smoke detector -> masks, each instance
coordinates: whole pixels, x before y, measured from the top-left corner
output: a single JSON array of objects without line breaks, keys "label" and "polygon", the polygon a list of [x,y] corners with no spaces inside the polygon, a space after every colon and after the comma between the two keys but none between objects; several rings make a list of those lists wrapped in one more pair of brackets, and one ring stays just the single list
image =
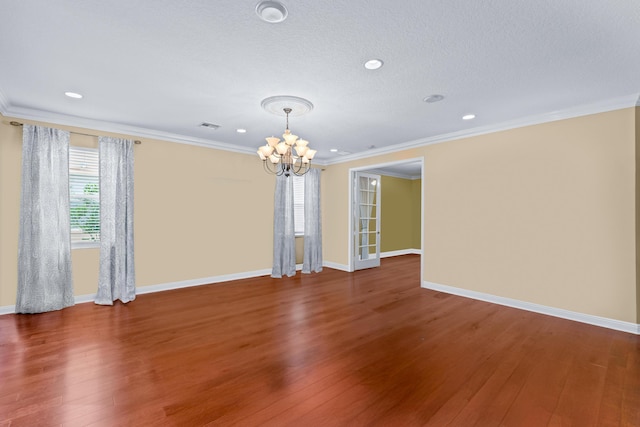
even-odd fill
[{"label": "smoke detector", "polygon": [[264,21],[270,23],[279,23],[285,20],[288,14],[286,7],[282,3],[275,1],[261,1],[256,7],[256,12],[259,17]]}]

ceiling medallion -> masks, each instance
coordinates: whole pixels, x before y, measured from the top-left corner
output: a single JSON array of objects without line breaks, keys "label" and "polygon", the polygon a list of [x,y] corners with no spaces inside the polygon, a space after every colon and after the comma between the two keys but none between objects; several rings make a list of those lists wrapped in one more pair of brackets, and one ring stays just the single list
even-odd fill
[{"label": "ceiling medallion", "polygon": [[284,109],[287,108],[291,110],[289,114],[290,117],[296,117],[301,116],[313,110],[314,106],[311,102],[306,99],[298,97],[285,95],[279,95],[266,98],[261,103],[261,107],[268,112],[280,116],[285,116]]}]

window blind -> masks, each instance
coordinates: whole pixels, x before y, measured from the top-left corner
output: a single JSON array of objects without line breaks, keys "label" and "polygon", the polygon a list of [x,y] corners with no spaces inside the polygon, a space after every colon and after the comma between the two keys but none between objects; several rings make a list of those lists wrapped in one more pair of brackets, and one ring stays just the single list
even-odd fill
[{"label": "window blind", "polygon": [[294,226],[296,235],[303,235],[304,233],[304,176],[297,176],[292,174],[289,178],[293,178],[294,198]]},{"label": "window blind", "polygon": [[99,192],[99,176],[98,149],[76,147],[70,146],[69,151],[69,176],[71,241],[72,245],[79,246],[85,243],[98,242],[100,237],[100,215]]}]

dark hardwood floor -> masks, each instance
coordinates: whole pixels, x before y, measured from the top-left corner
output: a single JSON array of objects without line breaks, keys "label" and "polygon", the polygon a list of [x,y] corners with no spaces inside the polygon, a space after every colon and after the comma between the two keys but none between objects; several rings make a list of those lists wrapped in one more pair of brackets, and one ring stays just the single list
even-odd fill
[{"label": "dark hardwood floor", "polygon": [[381,268],[351,274],[329,269],[317,274],[276,280],[265,277],[138,296],[133,303],[109,307],[81,304],[61,311],[36,315],[0,315],[0,426],[75,425],[168,425],[185,426],[214,425],[264,426],[547,426],[640,426],[640,340],[638,336],[431,291],[419,288],[419,256],[384,258]]}]

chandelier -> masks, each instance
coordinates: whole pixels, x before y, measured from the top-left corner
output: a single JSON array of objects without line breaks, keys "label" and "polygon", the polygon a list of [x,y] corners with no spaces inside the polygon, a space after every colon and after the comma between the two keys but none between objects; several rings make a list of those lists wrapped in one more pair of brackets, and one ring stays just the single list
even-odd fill
[{"label": "chandelier", "polygon": [[[293,173],[294,175],[301,176],[308,172],[311,161],[317,152],[308,146],[308,141],[299,138],[290,132],[289,127],[289,114],[293,110],[290,108],[282,108],[286,115],[286,129],[283,135],[283,142],[276,137],[266,137],[267,144],[259,147],[257,153],[263,162],[264,169],[268,172],[279,176],[282,175],[288,176]],[[294,147],[296,155],[293,153]]]}]

